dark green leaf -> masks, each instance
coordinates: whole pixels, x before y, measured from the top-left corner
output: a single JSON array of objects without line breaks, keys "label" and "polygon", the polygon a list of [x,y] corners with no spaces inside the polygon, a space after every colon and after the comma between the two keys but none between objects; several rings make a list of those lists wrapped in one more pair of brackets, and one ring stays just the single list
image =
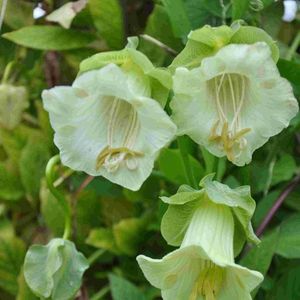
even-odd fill
[{"label": "dark green leaf", "polygon": [[300,79],[299,81],[300,75],[300,63],[299,63],[295,61],[290,61],[283,59],[279,59],[278,63],[277,65],[281,75],[283,77],[290,81],[294,86],[295,87],[295,91],[298,95],[300,92]]},{"label": "dark green leaf", "polygon": [[45,172],[45,168],[48,161],[50,157],[50,154],[46,144],[41,140],[31,139],[27,144],[22,151],[19,163],[20,169],[21,180],[26,192],[30,199],[37,198],[40,190],[40,182]]},{"label": "dark green leaf", "polygon": [[93,19],[94,24],[100,34],[109,46],[113,49],[120,49],[124,47],[125,37],[123,25],[123,18],[122,11],[119,0],[89,0],[88,3],[91,15]]},{"label": "dark green leaf", "polygon": [[173,30],[175,37],[178,37],[184,39],[182,40],[186,40],[187,38],[188,33],[190,32],[192,28],[189,19],[187,15],[186,9],[182,0],[162,0],[162,2],[170,19]]},{"label": "dark green leaf", "polygon": [[20,272],[22,266],[25,253],[25,246],[22,240],[15,237],[10,237],[12,238],[0,239],[0,287],[13,295],[16,295],[18,291],[18,286],[17,279]]},{"label": "dark green leaf", "polygon": [[[178,184],[183,184],[187,183],[186,181],[184,167],[182,159],[179,150],[175,149],[166,149],[161,152],[158,162],[160,169],[164,176],[171,181]],[[200,163],[194,158],[190,155],[189,157],[192,171],[197,182],[204,176],[204,170]]]},{"label": "dark green leaf", "polygon": [[63,28],[55,26],[48,26],[36,25],[32,26],[24,27],[16,31],[11,32],[3,34],[2,36],[7,39],[19,45],[31,48],[42,50],[64,50],[80,48],[86,46],[94,40],[94,36],[90,34],[79,31],[63,29]]},{"label": "dark green leaf", "polygon": [[0,199],[7,200],[11,200],[13,201],[18,200],[24,195],[24,191],[20,181],[20,179],[13,165],[12,166],[9,162],[3,163],[5,162],[0,162]]},{"label": "dark green leaf", "polygon": [[279,231],[275,230],[270,234],[262,238],[261,243],[257,246],[250,249],[248,253],[244,256],[240,262],[241,264],[242,265],[250,269],[259,271],[260,272],[264,275],[268,270],[272,260],[274,253],[275,255],[276,247],[279,235]]},{"label": "dark green leaf", "polygon": [[250,1],[248,0],[231,0],[232,4],[232,20],[237,20],[242,18],[247,10],[249,6]]},{"label": "dark green leaf", "polygon": [[125,279],[112,274],[108,276],[110,277],[109,278],[112,294],[113,300],[146,300],[143,293],[135,286],[130,282]]},{"label": "dark green leaf", "polygon": [[276,252],[277,253],[287,258],[300,258],[300,214],[296,214],[284,221],[280,226],[280,234],[277,247]]}]

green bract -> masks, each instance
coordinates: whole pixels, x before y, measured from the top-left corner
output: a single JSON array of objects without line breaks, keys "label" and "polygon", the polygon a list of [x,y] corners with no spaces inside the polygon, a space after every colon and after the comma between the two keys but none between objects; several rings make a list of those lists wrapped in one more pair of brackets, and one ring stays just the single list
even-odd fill
[{"label": "green bract", "polygon": [[[213,175],[208,175],[200,182],[201,190],[195,190],[186,186],[179,187],[178,193],[171,197],[162,197],[163,201],[169,204],[169,208],[163,217],[161,227],[162,235],[170,245],[179,246],[184,239],[187,230],[193,230],[198,231],[197,238],[203,240],[201,244],[205,251],[217,251],[216,255],[219,255],[221,240],[227,238],[220,233],[220,239],[214,238],[218,233],[213,231],[217,230],[218,223],[227,215],[229,220],[233,220],[235,227],[232,223],[232,231],[234,230],[234,249],[237,255],[243,245],[246,239],[255,243],[260,242],[253,232],[251,224],[251,218],[255,209],[255,201],[251,198],[249,186],[245,186],[234,189],[229,188],[228,186],[212,180]],[[207,207],[215,204],[215,210],[211,215]],[[206,219],[209,224],[209,226],[205,225]],[[232,244],[228,241],[228,248]],[[202,232],[199,228],[203,228]]]},{"label": "green bract", "polygon": [[151,173],[155,159],[160,149],[168,144],[173,138],[177,128],[172,122],[159,103],[153,99],[151,80],[133,63],[130,67],[125,64],[120,67],[115,64],[109,64],[100,69],[87,71],[82,74],[76,79],[71,87],[57,87],[43,92],[44,107],[50,114],[51,124],[55,131],[54,141],[60,151],[61,159],[64,164],[75,170],[80,170],[94,176],[102,175],[113,182],[133,190],[138,190],[145,180]]},{"label": "green bract", "polygon": [[47,246],[35,245],[31,246],[26,255],[24,265],[24,274],[27,284],[36,295],[42,298],[49,298],[57,300],[67,300],[73,298],[81,285],[82,275],[88,267],[88,263],[85,257],[81,253],[76,250],[75,246],[72,242],[58,238],[57,238],[50,241]]},{"label": "green bract", "polygon": [[298,104],[293,94],[292,88],[289,82],[281,77],[271,55],[270,47],[264,42],[258,42],[253,44],[231,44],[223,47],[212,56],[201,59],[201,66],[190,69],[181,67],[177,68],[174,77],[174,97],[171,103],[173,118],[178,127],[178,135],[187,134],[196,142],[206,148],[217,157],[227,156],[230,161],[239,166],[243,166],[251,161],[253,152],[267,142],[270,137],[277,134],[289,125],[290,120],[298,113]]},{"label": "green bract", "polygon": [[13,129],[20,123],[22,116],[23,111],[29,106],[28,97],[26,88],[21,86],[19,87],[8,84],[1,84],[0,87],[0,125],[8,129]]},{"label": "green bract", "polygon": [[203,190],[197,191],[184,187],[173,197],[164,199],[170,206],[162,221],[162,233],[168,242],[173,245],[181,244],[180,249],[176,250],[159,260],[142,256],[138,256],[137,260],[146,278],[156,287],[162,290],[162,296],[164,300],[180,300],[184,299],[193,300],[214,300],[251,299],[250,292],[263,280],[263,276],[259,273],[240,266],[234,263],[234,251],[235,227],[242,225],[234,220],[241,218],[244,224],[253,208],[252,199],[248,197],[245,188],[231,191],[228,187],[211,180],[211,176],[207,176],[201,183]]}]

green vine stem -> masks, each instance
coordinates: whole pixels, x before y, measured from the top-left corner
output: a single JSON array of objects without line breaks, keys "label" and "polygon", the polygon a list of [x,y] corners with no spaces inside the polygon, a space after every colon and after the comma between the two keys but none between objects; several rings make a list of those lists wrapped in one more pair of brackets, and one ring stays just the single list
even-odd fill
[{"label": "green vine stem", "polygon": [[189,155],[184,139],[184,137],[180,136],[182,137],[178,137],[177,140],[178,148],[179,148],[182,159],[183,162],[185,175],[187,183],[194,188],[198,189],[198,186],[193,173],[190,163]]},{"label": "green vine stem", "polygon": [[296,52],[297,48],[299,47],[300,41],[300,33],[299,31],[292,43],[286,55],[286,60],[291,60]]},{"label": "green vine stem", "polygon": [[8,79],[12,71],[13,67],[14,67],[16,62],[14,61],[12,61],[8,63],[5,68],[1,83],[4,84],[8,82]]},{"label": "green vine stem", "polygon": [[58,202],[61,206],[64,211],[65,215],[65,228],[64,230],[63,239],[69,239],[71,232],[71,213],[69,205],[64,196],[58,189],[54,187],[54,183],[55,179],[54,176],[54,170],[57,163],[61,161],[59,155],[54,155],[48,162],[46,168],[46,179],[48,187],[50,191],[57,200]]}]

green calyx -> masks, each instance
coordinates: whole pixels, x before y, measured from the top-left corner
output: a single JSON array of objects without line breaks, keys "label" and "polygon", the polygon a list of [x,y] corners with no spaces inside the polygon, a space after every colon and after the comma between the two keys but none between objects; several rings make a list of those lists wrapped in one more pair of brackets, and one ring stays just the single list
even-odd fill
[{"label": "green calyx", "polygon": [[251,26],[243,26],[234,24],[236,25],[230,27],[225,25],[217,27],[213,27],[206,25],[199,29],[190,32],[187,43],[185,47],[174,60],[170,66],[170,70],[173,71],[178,67],[185,67],[190,69],[199,66],[204,58],[214,55],[219,50],[223,47],[230,44],[253,44],[257,42],[265,42],[270,48],[272,53],[272,57],[275,62],[277,62],[279,58],[279,50],[274,40],[263,30],[259,28]]},{"label": "green calyx", "polygon": [[164,107],[167,101],[172,84],[172,78],[170,72],[163,68],[158,68],[154,67],[150,60],[142,53],[135,49],[138,46],[137,39],[129,38],[127,47],[119,51],[110,51],[96,54],[82,61],[80,65],[78,76],[84,73],[93,70],[102,68],[109,64],[114,64],[120,67],[124,71],[132,76],[133,80],[138,80],[146,89],[150,91],[148,95],[146,95],[156,100]]},{"label": "green calyx", "polygon": [[[186,235],[192,221],[201,223],[204,217],[195,218],[197,212],[201,211],[209,203],[215,207],[221,209],[215,210],[215,215],[220,214],[216,219],[220,219],[222,211],[229,210],[234,223],[234,255],[238,254],[246,240],[259,244],[259,240],[254,233],[251,224],[251,218],[255,209],[255,203],[250,194],[250,188],[247,186],[232,189],[225,185],[213,180],[213,175],[209,175],[201,180],[200,184],[201,190],[194,190],[186,186],[182,186],[174,196],[161,198],[164,202],[169,204],[169,207],[162,219],[161,230],[163,236],[169,245],[178,246],[186,239]],[[212,215],[208,218],[208,222],[212,219]]]}]

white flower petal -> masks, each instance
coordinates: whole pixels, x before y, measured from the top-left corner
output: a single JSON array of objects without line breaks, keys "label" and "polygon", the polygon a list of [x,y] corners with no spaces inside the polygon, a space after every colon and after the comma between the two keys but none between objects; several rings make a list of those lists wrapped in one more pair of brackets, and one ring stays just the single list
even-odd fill
[{"label": "white flower petal", "polygon": [[[143,95],[135,94],[132,87],[134,83],[129,74],[124,72],[117,66],[111,64],[101,69],[85,72],[75,80],[72,87],[57,87],[43,93],[44,107],[50,114],[50,120],[55,132],[55,143],[60,151],[62,162],[73,169],[83,171],[94,176],[102,175],[111,181],[133,190],[137,190],[150,174],[153,168],[154,162],[159,150],[170,142],[175,135],[176,127],[158,103],[154,100]],[[135,92],[142,90],[138,87]],[[137,86],[142,86],[140,81]]]},{"label": "white flower petal", "polygon": [[265,143],[272,136],[278,133],[287,126],[298,110],[298,104],[293,94],[291,86],[285,79],[281,78],[276,66],[271,57],[271,52],[269,46],[264,41],[249,45],[243,44],[231,44],[222,48],[213,56],[203,59],[201,66],[190,71],[179,67],[174,76],[174,91],[175,95],[171,103],[173,111],[173,118],[178,127],[178,134],[187,134],[197,143],[204,146],[213,154],[220,157],[225,155],[235,164],[241,166],[250,162],[254,151]]}]

